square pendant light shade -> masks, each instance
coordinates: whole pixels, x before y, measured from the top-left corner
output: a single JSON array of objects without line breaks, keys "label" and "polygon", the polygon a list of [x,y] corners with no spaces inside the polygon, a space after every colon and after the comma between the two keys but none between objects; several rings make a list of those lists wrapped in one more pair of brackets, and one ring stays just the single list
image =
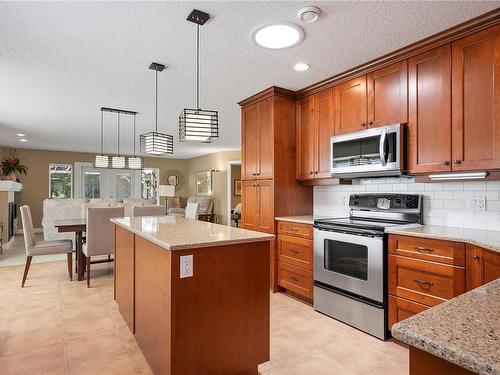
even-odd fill
[{"label": "square pendant light shade", "polygon": [[184,109],[179,116],[179,141],[186,142],[195,142],[210,143],[219,137],[218,123],[218,112],[214,111],[197,109]]},{"label": "square pendant light shade", "polygon": [[140,146],[141,152],[157,155],[169,154],[173,154],[173,136],[162,133],[154,132],[149,132],[140,136]]},{"label": "square pendant light shade", "polygon": [[97,168],[108,168],[110,165],[110,157],[106,155],[95,155],[94,162],[94,167]]},{"label": "square pendant light shade", "polygon": [[142,158],[138,157],[128,157],[127,160],[128,168],[131,169],[142,169],[142,165],[143,161]]},{"label": "square pendant light shade", "polygon": [[113,156],[111,159],[111,167],[117,169],[121,169],[125,168],[125,157],[121,156]]}]

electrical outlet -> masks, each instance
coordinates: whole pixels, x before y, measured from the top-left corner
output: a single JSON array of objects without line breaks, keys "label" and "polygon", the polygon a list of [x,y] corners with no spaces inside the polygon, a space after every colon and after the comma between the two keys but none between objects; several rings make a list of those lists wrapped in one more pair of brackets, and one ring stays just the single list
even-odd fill
[{"label": "electrical outlet", "polygon": [[193,275],[193,255],[186,255],[184,256],[180,256],[180,278],[185,278],[192,277]]},{"label": "electrical outlet", "polygon": [[474,200],[474,210],[477,212],[485,212],[486,210],[486,197],[475,197]]}]

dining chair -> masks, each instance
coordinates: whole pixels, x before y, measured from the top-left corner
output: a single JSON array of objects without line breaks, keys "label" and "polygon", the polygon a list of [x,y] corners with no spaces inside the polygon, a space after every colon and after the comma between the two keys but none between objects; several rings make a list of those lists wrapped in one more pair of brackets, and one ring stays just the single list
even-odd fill
[{"label": "dining chair", "polygon": [[150,206],[137,206],[133,207],[133,212],[132,216],[134,217],[145,216],[163,216],[167,213],[166,212],[165,206],[152,205]]},{"label": "dining chair", "polygon": [[73,247],[72,240],[58,240],[36,241],[30,207],[26,205],[20,207],[26,253],[26,263],[21,286],[24,287],[33,256],[55,254],[67,254],[67,263],[70,280],[72,280],[72,257]]},{"label": "dining chair", "polygon": [[86,226],[86,242],[83,246],[83,252],[86,257],[86,273],[87,287],[90,287],[90,274],[91,256],[110,255],[114,253],[114,241],[115,237],[114,225],[110,220],[113,218],[124,217],[124,207],[89,207],[87,211]]},{"label": "dining chair", "polygon": [[198,219],[199,211],[199,203],[188,202],[186,207],[185,210],[185,218],[188,219],[196,220]]}]

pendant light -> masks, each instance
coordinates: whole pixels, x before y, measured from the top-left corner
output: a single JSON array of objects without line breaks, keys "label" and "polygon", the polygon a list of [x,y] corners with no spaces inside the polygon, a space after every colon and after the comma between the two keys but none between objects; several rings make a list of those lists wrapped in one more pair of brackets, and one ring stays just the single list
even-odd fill
[{"label": "pendant light", "polygon": [[118,123],[117,129],[118,127],[117,134],[117,141],[118,153],[116,156],[112,156],[111,161],[111,167],[115,169],[121,169],[125,168],[125,157],[121,156],[120,155],[120,113],[118,113],[117,118],[117,125]]},{"label": "pendant light", "polygon": [[199,101],[199,55],[200,45],[199,40],[200,30],[200,26],[204,25],[209,19],[210,15],[204,12],[194,9],[188,17],[187,21],[195,23],[197,27],[196,48],[197,46],[196,59],[196,109],[191,109],[187,108],[182,111],[179,117],[179,142],[195,142],[210,143],[218,138],[218,111],[208,110],[204,110],[200,108]]},{"label": "pendant light", "polygon": [[173,137],[174,136],[158,132],[158,72],[162,72],[165,68],[165,65],[153,62],[148,68],[155,71],[155,107],[156,111],[155,116],[155,131],[143,134],[140,137],[140,148],[142,152],[154,155],[173,154]]},{"label": "pendant light", "polygon": [[95,155],[94,162],[94,167],[99,168],[108,168],[109,164],[109,156],[103,154],[103,120],[104,112],[102,108],[101,109],[101,124],[100,122],[101,130],[101,146],[100,153],[99,155]]},{"label": "pendant light", "polygon": [[130,169],[142,169],[142,166],[143,162],[142,158],[136,156],[136,114],[134,114],[133,117],[133,124],[134,132],[133,130],[134,149],[134,153],[133,157],[128,157],[127,161],[129,170]]}]

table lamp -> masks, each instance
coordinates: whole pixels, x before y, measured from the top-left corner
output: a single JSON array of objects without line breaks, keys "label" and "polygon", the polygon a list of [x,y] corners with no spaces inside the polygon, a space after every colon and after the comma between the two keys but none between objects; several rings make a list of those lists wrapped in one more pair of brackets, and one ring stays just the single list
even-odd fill
[{"label": "table lamp", "polygon": [[159,185],[158,188],[158,195],[161,197],[166,197],[166,213],[168,216],[168,198],[170,197],[174,197],[175,195],[175,186],[173,185]]}]

